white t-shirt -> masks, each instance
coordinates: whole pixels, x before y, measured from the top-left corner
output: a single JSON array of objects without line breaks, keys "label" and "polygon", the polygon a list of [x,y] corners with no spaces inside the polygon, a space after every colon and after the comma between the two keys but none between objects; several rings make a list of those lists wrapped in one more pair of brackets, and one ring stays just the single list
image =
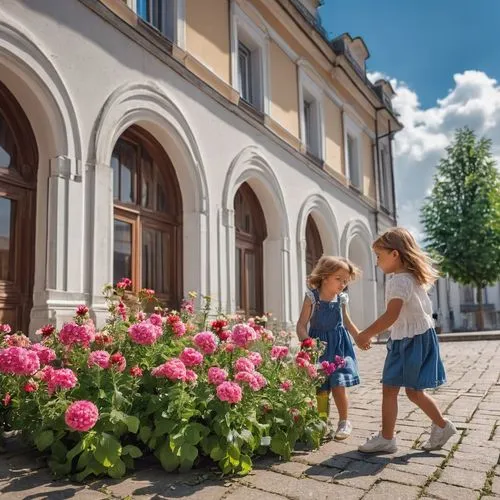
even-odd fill
[{"label": "white t-shirt", "polygon": [[392,299],[399,299],[403,300],[403,305],[398,318],[394,324],[390,328],[390,335],[393,340],[399,340],[405,338],[411,338],[417,335],[425,333],[429,329],[434,327],[434,321],[432,318],[432,305],[426,291],[423,286],[419,285],[411,273],[400,273],[394,275],[388,280],[386,288],[386,304]]}]

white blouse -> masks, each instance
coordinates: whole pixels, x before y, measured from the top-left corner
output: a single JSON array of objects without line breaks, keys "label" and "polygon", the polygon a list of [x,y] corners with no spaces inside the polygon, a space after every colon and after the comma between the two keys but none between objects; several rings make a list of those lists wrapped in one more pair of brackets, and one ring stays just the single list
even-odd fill
[{"label": "white blouse", "polygon": [[400,299],[404,301],[398,318],[394,324],[390,328],[390,335],[393,340],[399,340],[405,338],[411,338],[417,335],[425,333],[429,329],[434,327],[434,321],[432,318],[432,304],[424,287],[419,285],[411,273],[401,273],[393,275],[388,281],[386,288],[386,304],[392,299]]}]

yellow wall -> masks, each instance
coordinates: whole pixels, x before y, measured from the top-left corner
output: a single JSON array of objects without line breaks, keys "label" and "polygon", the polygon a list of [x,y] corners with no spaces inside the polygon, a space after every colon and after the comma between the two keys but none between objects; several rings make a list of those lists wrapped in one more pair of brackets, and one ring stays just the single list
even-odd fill
[{"label": "yellow wall", "polygon": [[291,134],[295,137],[299,137],[298,89],[297,74],[297,68],[295,64],[278,45],[271,41],[269,45],[270,49],[270,57],[271,103],[270,108],[271,118],[277,122]]},{"label": "yellow wall", "polygon": [[225,82],[230,84],[230,42],[228,0],[212,0],[206,1],[186,0],[186,50],[209,68]]},{"label": "yellow wall", "polygon": [[332,170],[340,174],[345,175],[344,163],[342,156],[343,141],[342,120],[341,110],[332,100],[325,96],[324,101],[325,146],[326,152],[325,160],[327,169]]},{"label": "yellow wall", "polygon": [[363,183],[363,194],[371,199],[375,200],[375,183],[373,167],[373,150],[372,141],[370,137],[365,133],[363,133],[361,138],[362,140],[362,151]]}]

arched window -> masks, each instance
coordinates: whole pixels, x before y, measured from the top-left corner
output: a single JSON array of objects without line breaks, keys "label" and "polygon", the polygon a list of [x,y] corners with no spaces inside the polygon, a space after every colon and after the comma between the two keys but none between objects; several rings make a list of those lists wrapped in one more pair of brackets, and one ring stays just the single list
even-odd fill
[{"label": "arched window", "polygon": [[137,127],[131,127],[120,137],[115,146],[112,157],[114,206],[114,283],[124,277],[130,277],[136,290],[143,288],[154,289],[161,300],[170,307],[178,307],[182,294],[182,200],[176,175],[170,160],[162,148],[154,138],[144,130]]},{"label": "arched window", "polygon": [[7,88],[0,83],[0,323],[9,323],[14,330],[20,329],[28,333],[33,291],[34,267],[34,242],[36,222],[36,177],[38,158],[36,141],[29,122],[21,107]]},{"label": "arched window", "polygon": [[236,307],[238,311],[247,315],[263,314],[263,242],[267,235],[264,214],[255,193],[247,183],[243,183],[238,190],[234,200],[236,240]]},{"label": "arched window", "polygon": [[306,227],[306,274],[309,275],[311,274],[312,270],[320,258],[323,254],[323,248],[320,235],[316,224],[312,216],[309,215],[307,220]]}]

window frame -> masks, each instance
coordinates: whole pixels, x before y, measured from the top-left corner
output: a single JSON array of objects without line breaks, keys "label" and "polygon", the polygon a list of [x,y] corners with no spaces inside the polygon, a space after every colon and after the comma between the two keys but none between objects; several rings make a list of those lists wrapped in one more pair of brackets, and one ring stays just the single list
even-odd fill
[{"label": "window frame", "polygon": [[[231,71],[232,87],[239,93],[241,98],[248,104],[257,110],[265,114],[269,115],[270,106],[269,59],[269,49],[268,38],[264,31],[254,23],[244,12],[239,6],[231,2]],[[240,43],[244,45],[251,53],[251,75],[252,99],[250,102],[242,98],[242,90],[240,87],[240,75],[239,52]]]},{"label": "window frame", "polygon": [[[325,160],[325,131],[323,109],[323,90],[306,72],[303,67],[299,66],[299,112],[301,143],[306,153],[310,154],[321,161]],[[305,103],[308,103],[310,112],[310,123],[308,124],[306,120],[306,108]]]},{"label": "window frame", "polygon": [[[351,187],[363,193],[363,173],[362,150],[362,130],[344,111],[344,140],[345,162],[345,167],[346,177]],[[354,143],[355,155],[351,155],[349,149],[349,137]],[[358,176],[359,184],[355,184],[352,170],[355,170]],[[351,165],[351,159],[355,160],[355,165]],[[355,158],[351,158],[351,156],[355,156]]]}]

